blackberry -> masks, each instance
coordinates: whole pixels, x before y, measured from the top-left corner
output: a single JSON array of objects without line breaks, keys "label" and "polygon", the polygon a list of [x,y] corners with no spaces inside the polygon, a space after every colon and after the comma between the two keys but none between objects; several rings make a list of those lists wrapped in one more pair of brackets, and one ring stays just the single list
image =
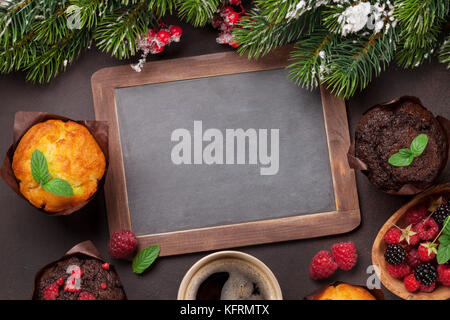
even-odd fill
[{"label": "blackberry", "polygon": [[447,216],[448,217],[450,214],[450,205],[446,204],[448,205],[442,205],[436,209],[434,213],[432,214],[432,218],[442,227]]},{"label": "blackberry", "polygon": [[402,264],[405,260],[406,259],[406,255],[405,251],[402,246],[401,246],[397,244],[391,244],[387,246],[387,247],[384,255],[385,259],[389,264],[394,265],[398,265]]},{"label": "blackberry", "polygon": [[423,285],[428,286],[432,285],[436,280],[438,274],[436,269],[431,263],[427,262],[428,263],[423,263],[418,266],[415,271],[415,276],[416,280],[420,281]]}]

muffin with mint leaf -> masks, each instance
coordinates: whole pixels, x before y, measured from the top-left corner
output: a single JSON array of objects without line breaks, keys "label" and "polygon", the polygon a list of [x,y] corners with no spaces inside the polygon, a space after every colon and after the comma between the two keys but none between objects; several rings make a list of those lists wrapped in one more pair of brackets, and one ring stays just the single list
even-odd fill
[{"label": "muffin with mint leaf", "polygon": [[421,104],[420,100],[414,97],[405,96],[388,103],[377,105],[367,111],[363,116],[355,132],[355,140],[349,153],[349,159],[350,165],[366,174],[372,184],[383,191],[394,194],[414,194],[420,192],[432,184],[442,172],[446,166],[448,155],[448,140],[444,125],[443,118],[439,120]]},{"label": "muffin with mint leaf", "polygon": [[34,125],[25,133],[18,144],[13,156],[12,167],[14,174],[19,183],[21,193],[31,204],[48,212],[55,213],[70,209],[82,205],[93,196],[98,188],[98,184],[105,172],[106,166],[105,157],[97,142],[86,127],[73,121],[48,120]]}]

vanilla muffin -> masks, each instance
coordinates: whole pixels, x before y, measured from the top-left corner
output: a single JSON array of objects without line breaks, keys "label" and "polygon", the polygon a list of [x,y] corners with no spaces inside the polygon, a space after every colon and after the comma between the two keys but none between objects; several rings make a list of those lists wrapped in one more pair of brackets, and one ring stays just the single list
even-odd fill
[{"label": "vanilla muffin", "polygon": [[314,300],[376,300],[376,298],[367,290],[365,288],[344,283],[342,283],[335,286],[329,286],[322,292],[314,297]]},{"label": "vanilla muffin", "polygon": [[[15,175],[20,184],[20,190],[24,197],[29,200],[31,204],[48,212],[59,212],[76,207],[91,198],[97,190],[99,181],[104,175],[106,164],[105,156],[94,138],[85,126],[76,123],[72,121],[49,120],[37,124],[30,128],[21,139],[16,149],[13,157],[12,168]],[[39,150],[46,157],[50,176],[66,180],[72,187],[74,195],[70,197],[59,196],[46,191],[33,179],[31,168],[31,157],[34,150]]]}]

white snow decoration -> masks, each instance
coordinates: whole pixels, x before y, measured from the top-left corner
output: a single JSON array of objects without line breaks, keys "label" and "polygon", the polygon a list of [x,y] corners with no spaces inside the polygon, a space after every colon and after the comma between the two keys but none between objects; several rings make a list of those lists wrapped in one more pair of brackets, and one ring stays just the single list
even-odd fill
[{"label": "white snow decoration", "polygon": [[326,58],[325,57],[325,53],[323,50],[319,52],[319,57],[322,59]]},{"label": "white snow decoration", "polygon": [[365,27],[368,22],[368,17],[371,11],[371,4],[367,2],[362,2],[354,6],[350,6],[342,13],[341,18],[342,24],[341,35],[345,36],[350,33],[354,33],[360,31]]},{"label": "white snow decoration", "polygon": [[[352,6],[350,5],[344,10],[337,20],[341,27],[341,33],[344,37],[349,34],[358,32],[366,28],[373,31],[374,35],[380,32],[384,29],[385,33],[391,27],[395,27],[397,22],[393,16],[393,5],[388,1],[383,4],[379,2],[372,4],[369,2],[360,2]],[[364,31],[363,36],[370,34]]]},{"label": "white snow decoration", "polygon": [[290,6],[286,15],[286,19],[289,20],[296,19],[302,15],[302,14],[308,10],[308,8],[306,8],[306,3],[304,0],[302,0],[297,3],[297,4],[294,3]]},{"label": "white snow decoration", "polygon": [[68,61],[66,58],[63,62],[64,67],[67,67]]}]

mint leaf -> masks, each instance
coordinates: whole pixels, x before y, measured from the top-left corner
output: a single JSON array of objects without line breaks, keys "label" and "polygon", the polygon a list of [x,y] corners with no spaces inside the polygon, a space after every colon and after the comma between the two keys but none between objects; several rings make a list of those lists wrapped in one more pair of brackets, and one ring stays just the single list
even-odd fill
[{"label": "mint leaf", "polygon": [[450,245],[450,235],[442,235],[438,240],[440,244],[446,245]]},{"label": "mint leaf", "polygon": [[407,154],[403,153],[398,152],[400,153],[396,153],[391,156],[388,161],[391,165],[399,167],[402,166],[409,166],[412,162],[414,158],[415,157],[411,154]]},{"label": "mint leaf", "polygon": [[414,138],[411,144],[409,149],[404,149],[406,148],[401,149],[396,153],[391,156],[388,161],[391,165],[399,167],[404,166],[409,166],[415,158],[421,155],[425,149],[428,143],[428,136],[425,134],[420,134]]},{"label": "mint leaf", "polygon": [[133,260],[132,265],[133,272],[140,274],[143,272],[155,261],[159,254],[160,250],[160,245],[152,245],[142,250],[137,254]]},{"label": "mint leaf", "polygon": [[450,216],[447,216],[445,220],[444,219],[443,227],[443,231],[442,229],[443,234],[449,236],[450,238]]},{"label": "mint leaf", "polygon": [[425,149],[428,143],[428,136],[425,134],[419,134],[418,136],[414,138],[410,146],[410,149],[411,151],[414,155],[416,157],[421,155]]},{"label": "mint leaf", "polygon": [[47,191],[56,195],[64,197],[70,197],[74,195],[73,189],[72,188],[70,184],[66,181],[62,179],[56,178],[54,178],[42,185],[43,189]]},{"label": "mint leaf", "polygon": [[34,179],[37,183],[41,185],[46,183],[50,178],[50,176],[48,172],[48,165],[45,157],[42,152],[36,149],[32,154],[31,159],[31,172]]},{"label": "mint leaf", "polygon": [[437,254],[437,258],[438,264],[443,264],[448,263],[446,262],[450,260],[450,246],[449,244],[445,245],[441,243],[439,246]]}]

